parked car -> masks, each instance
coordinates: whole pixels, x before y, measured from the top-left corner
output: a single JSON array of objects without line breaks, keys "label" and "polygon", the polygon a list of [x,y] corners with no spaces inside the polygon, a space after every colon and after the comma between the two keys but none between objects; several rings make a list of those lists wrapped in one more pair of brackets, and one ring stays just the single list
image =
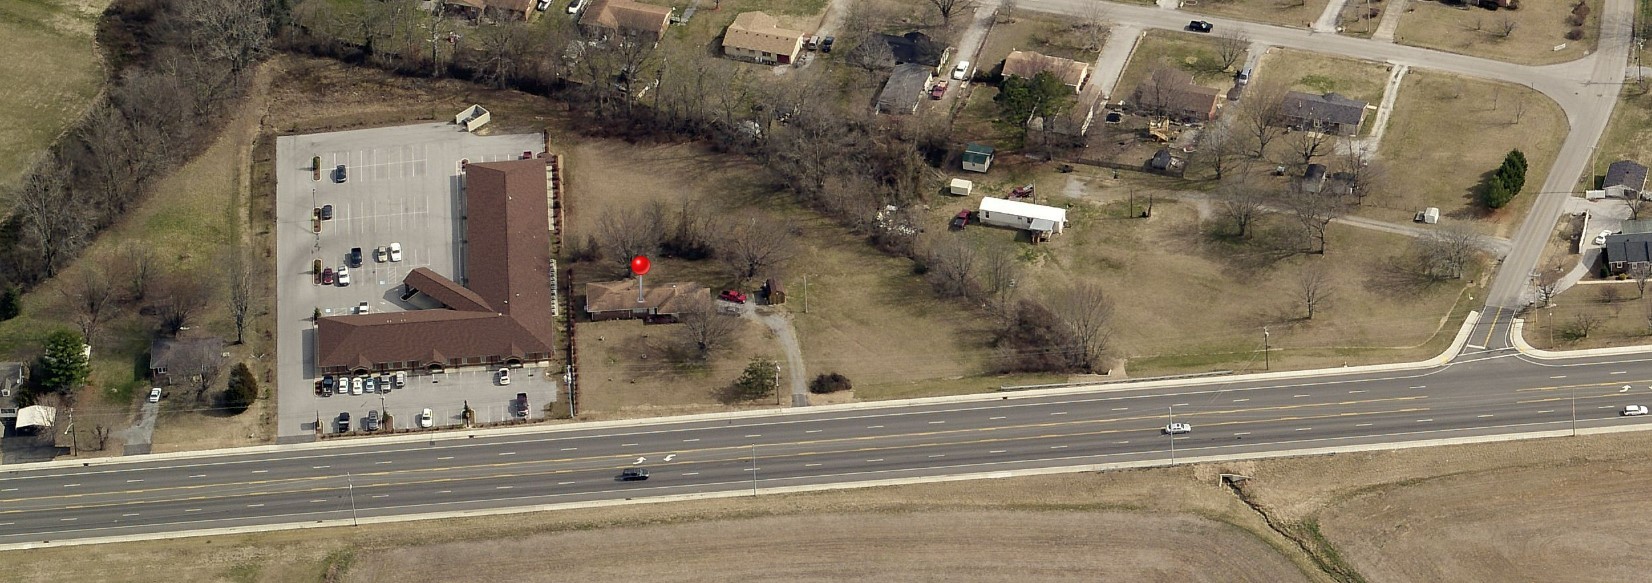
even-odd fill
[{"label": "parked car", "polygon": [[347,257],[349,267],[359,268],[362,266],[364,254],[360,247],[353,247]]},{"label": "parked car", "polygon": [[389,260],[393,262],[398,262],[402,261],[402,251],[399,242],[393,242],[388,247]]},{"label": "parked car", "polygon": [[369,302],[365,301],[359,303],[355,310],[356,314],[369,314],[371,309]]},{"label": "parked car", "polygon": [[406,371],[398,371],[394,373],[394,386],[397,388],[402,388],[406,386],[407,375]]},{"label": "parked car", "polygon": [[748,295],[742,291],[738,290],[724,290],[719,294],[719,298],[723,300],[739,304],[743,304],[748,300]]},{"label": "parked car", "polygon": [[965,80],[970,72],[970,62],[966,60],[967,61],[961,61],[956,65],[951,74],[951,78],[955,80]]},{"label": "parked car", "polygon": [[1213,28],[1213,24],[1207,21],[1191,21],[1186,27],[1188,31],[1203,33],[1209,33]]},{"label": "parked car", "polygon": [[336,272],[337,285],[342,286],[346,286],[350,285],[350,280],[349,271],[347,266],[341,266]]},{"label": "parked car", "polygon": [[649,473],[647,469],[643,468],[629,468],[622,471],[617,479],[620,481],[646,481],[649,477]]},{"label": "parked car", "polygon": [[148,395],[147,401],[150,403],[158,403],[161,398],[162,394],[162,388],[152,388]]},{"label": "parked car", "polygon": [[350,431],[350,414],[347,412],[341,412],[337,418],[338,432],[341,433],[345,433]]},{"label": "parked car", "polygon": [[322,386],[327,389],[331,389],[335,387],[335,377],[332,375],[325,375],[322,379]]},{"label": "parked car", "polygon": [[334,215],[333,205],[328,204],[321,207],[320,218],[323,220],[332,220]]},{"label": "parked car", "polygon": [[372,394],[378,392],[378,386],[374,378],[368,377],[363,380],[364,390],[367,393]]},{"label": "parked car", "polygon": [[393,387],[393,378],[387,374],[380,374],[378,377],[378,385],[381,391],[381,392],[388,393],[392,391]]},{"label": "parked car", "polygon": [[520,159],[525,160],[531,159],[534,157],[532,151],[523,151],[522,155],[521,155]]},{"label": "parked car", "polygon": [[567,14],[577,14],[583,9],[587,1],[588,0],[572,0],[567,9]]},{"label": "parked car", "polygon": [[1643,405],[1626,405],[1620,413],[1623,416],[1640,416],[1648,414],[1648,407]]},{"label": "parked car", "polygon": [[1250,79],[1252,71],[1250,68],[1244,68],[1235,75],[1236,82],[1241,85],[1247,84]]},{"label": "parked car", "polygon": [[375,248],[374,258],[375,256],[375,262],[380,263],[387,262],[389,258],[387,248],[380,246]]},{"label": "parked car", "polygon": [[954,216],[950,224],[951,228],[957,230],[963,229],[968,223],[972,214],[970,210],[964,209]]},{"label": "parked car", "polygon": [[433,426],[433,411],[429,408],[424,408],[418,419],[419,426],[422,428],[429,428]]},{"label": "parked car", "polygon": [[542,12],[548,9],[552,2],[552,0],[539,0],[536,5],[536,10]]},{"label": "parked car", "polygon": [[343,183],[347,182],[347,168],[345,164],[340,164],[336,166],[334,173],[334,179],[336,183]]},{"label": "parked car", "polygon": [[817,50],[820,37],[812,35],[807,37],[804,42],[804,50],[809,51]]},{"label": "parked car", "polygon": [[350,393],[353,395],[362,395],[364,392],[364,383],[362,377],[352,377],[351,382]]},{"label": "parked car", "polygon": [[503,386],[510,384],[510,373],[508,368],[501,368],[497,370],[498,384]]},{"label": "parked car", "polygon": [[827,36],[821,41],[820,48],[821,52],[830,53],[835,41],[835,36]]},{"label": "parked car", "polygon": [[518,417],[525,418],[529,417],[529,405],[527,393],[517,393],[515,403],[515,415]]},{"label": "parked car", "polygon": [[938,82],[931,88],[930,95],[931,99],[938,100],[943,98],[948,88],[948,82],[944,80]]},{"label": "parked car", "polygon": [[1173,435],[1191,433],[1192,427],[1190,424],[1177,422],[1179,423],[1170,423],[1161,430],[1165,434]]},{"label": "parked car", "polygon": [[321,274],[321,283],[324,285],[333,285],[335,282],[335,274],[333,268],[325,268]]},{"label": "parked car", "polygon": [[1614,233],[1610,230],[1603,230],[1594,238],[1593,243],[1596,245],[1604,245],[1606,242],[1606,238]]},{"label": "parked car", "polygon": [[365,431],[377,431],[379,428],[379,415],[377,410],[370,410],[366,417],[363,419],[362,428]]}]

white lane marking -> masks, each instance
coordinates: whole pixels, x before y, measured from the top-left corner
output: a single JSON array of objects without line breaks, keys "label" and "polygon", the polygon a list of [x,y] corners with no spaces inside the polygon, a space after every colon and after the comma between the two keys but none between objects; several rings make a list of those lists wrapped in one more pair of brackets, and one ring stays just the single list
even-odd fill
[{"label": "white lane marking", "polygon": [[668,462],[672,461],[676,454],[667,454],[663,459],[663,461]]},{"label": "white lane marking", "polygon": [[1294,397],[1292,398],[1299,398],[1308,397],[1311,395],[1305,394],[1296,394],[1292,396]]},{"label": "white lane marking", "polygon": [[1627,374],[1628,371],[1615,371],[1608,374],[1612,375],[1616,375]]},{"label": "white lane marking", "polygon": [[6,522],[4,523],[0,523],[0,526],[8,526],[13,525],[16,523],[14,522]]},{"label": "white lane marking", "polygon": [[1548,413],[1552,413],[1555,411],[1553,410],[1541,410],[1537,412],[1540,414]]},{"label": "white lane marking", "polygon": [[639,445],[636,443],[625,443],[620,445],[622,446],[620,447],[631,447]]},{"label": "white lane marking", "polygon": [[1418,385],[1420,386],[1416,386],[1408,387],[1411,389],[1421,389],[1426,388],[1426,385]]},{"label": "white lane marking", "polygon": [[989,450],[989,453],[1004,453],[1008,450]]},{"label": "white lane marking", "polygon": [[761,437],[761,434],[750,434],[743,436],[747,438],[752,438]]},{"label": "white lane marking", "polygon": [[928,456],[930,458],[936,458],[945,457],[945,454],[933,454]]},{"label": "white lane marking", "polygon": [[265,505],[261,503],[256,503],[258,504],[248,504],[247,507],[250,508],[255,508],[262,507]]},{"label": "white lane marking", "polygon": [[10,488],[0,489],[0,492],[7,492],[16,491],[19,489],[14,487],[15,488]]},{"label": "white lane marking", "polygon": [[374,495],[370,497],[372,498],[382,498],[390,496],[387,494],[377,494],[379,495]]},{"label": "white lane marking", "polygon": [[332,466],[326,465],[321,465],[319,466],[313,466],[312,469],[327,469],[331,467]]},{"label": "white lane marking", "polygon": [[692,442],[696,442],[700,441],[700,438],[694,438],[690,439],[684,439],[683,442],[687,443]]},{"label": "white lane marking", "polygon": [[639,456],[635,462],[633,462],[633,465],[637,465],[642,463],[646,461],[647,458],[644,456]]},{"label": "white lane marking", "polygon": [[805,433],[807,434],[818,433],[822,431],[823,430],[815,429],[813,430],[806,430]]},{"label": "white lane marking", "polygon": [[1477,349],[1484,349],[1485,347],[1486,346],[1469,344],[1467,346],[1468,348]]},{"label": "white lane marking", "polygon": [[1356,427],[1363,427],[1370,426],[1373,424],[1371,423],[1359,423],[1361,424],[1356,424]]},{"label": "white lane marking", "polygon": [[1058,415],[1064,415],[1068,414],[1067,412],[1063,411],[1059,412],[1053,412],[1049,414],[1053,416]]},{"label": "white lane marking", "polygon": [[496,486],[495,488],[496,490],[511,489],[513,488],[513,486],[507,485],[504,485],[500,486]]},{"label": "white lane marking", "polygon": [[1238,432],[1233,434],[1233,435],[1238,436],[1248,435],[1251,433],[1249,432]]},{"label": "white lane marking", "polygon": [[1489,418],[1495,416],[1492,414],[1484,414],[1480,415],[1477,415],[1477,418]]},{"label": "white lane marking", "polygon": [[71,484],[65,484],[63,487],[67,488],[72,487],[77,487],[81,485],[82,484],[77,483],[73,483]]},{"label": "white lane marking", "polygon": [[438,461],[455,459],[452,457],[454,456],[445,456],[441,457],[437,457]]},{"label": "white lane marking", "polygon": [[1555,375],[1548,378],[1555,379],[1562,379],[1567,378],[1567,375]]},{"label": "white lane marking", "polygon": [[381,461],[375,462],[375,465],[383,465],[390,464],[393,462],[389,460],[383,460],[385,461]]},{"label": "white lane marking", "polygon": [[1066,445],[1058,445],[1054,446],[1050,446],[1050,449],[1063,449],[1069,447]]},{"label": "white lane marking", "polygon": [[71,521],[75,521],[79,519],[76,517],[71,517],[69,518],[61,518],[60,521],[66,521],[64,522]]},{"label": "white lane marking", "polygon": [[121,515],[123,516],[121,517],[133,517],[138,516],[141,514],[139,513],[126,513]]},{"label": "white lane marking", "polygon": [[999,420],[1006,419],[1006,417],[1004,416],[994,416],[989,418],[989,420]]},{"label": "white lane marking", "polygon": [[865,461],[867,462],[881,462],[885,460],[882,458],[878,458],[876,459],[869,459]]},{"label": "white lane marking", "polygon": [[1367,392],[1364,390],[1351,390],[1347,392],[1350,394],[1357,394]]},{"label": "white lane marking", "polygon": [[804,464],[804,467],[815,467],[823,465],[820,463],[807,463],[809,464]]},{"label": "white lane marking", "polygon": [[939,421],[930,421],[927,423],[932,424],[943,424],[945,423],[944,419]]},{"label": "white lane marking", "polygon": [[514,455],[517,453],[515,452],[500,452],[496,455],[501,456]]},{"label": "white lane marking", "polygon": [[199,512],[203,510],[199,508],[195,508],[193,509],[186,509],[185,512]]},{"label": "white lane marking", "polygon": [[1110,410],[1112,411],[1125,411],[1130,410],[1126,407],[1118,407],[1120,408],[1114,408]]},{"label": "white lane marking", "polygon": [[1123,440],[1125,441],[1118,441],[1114,443],[1116,444],[1128,444],[1131,442],[1127,440]]},{"label": "white lane marking", "polygon": [[1609,409],[1616,408],[1616,406],[1614,405],[1605,405],[1603,406],[1598,406],[1597,409]]},{"label": "white lane marking", "polygon": [[257,474],[266,473],[270,470],[264,469],[260,469],[262,470],[254,470],[250,473]]},{"label": "white lane marking", "polygon": [[1417,422],[1431,422],[1433,421],[1432,417],[1427,419],[1419,419],[1415,421]]},{"label": "white lane marking", "polygon": [[1249,398],[1243,398],[1239,399],[1234,399],[1233,402],[1246,402],[1250,400]]},{"label": "white lane marking", "polygon": [[1305,431],[1313,429],[1310,427],[1306,427],[1304,428],[1297,428],[1294,430],[1299,431]]},{"label": "white lane marking", "polygon": [[560,451],[573,451],[579,449],[576,447],[568,447],[564,448],[561,448]]},{"label": "white lane marking", "polygon": [[129,479],[125,481],[127,482],[125,483],[139,483],[145,481],[142,479]]},{"label": "white lane marking", "polygon": [[867,429],[875,429],[884,428],[884,426],[882,425],[873,425],[871,426],[867,426]]},{"label": "white lane marking", "polygon": [[565,481],[563,482],[558,482],[558,485],[571,485],[577,483],[573,481]]},{"label": "white lane marking", "polygon": [[1178,403],[1171,405],[1173,406],[1180,407],[1184,407],[1190,405],[1190,403]]},{"label": "white lane marking", "polygon": [[327,502],[327,500],[321,499],[314,499],[309,501],[312,503],[322,503]]}]

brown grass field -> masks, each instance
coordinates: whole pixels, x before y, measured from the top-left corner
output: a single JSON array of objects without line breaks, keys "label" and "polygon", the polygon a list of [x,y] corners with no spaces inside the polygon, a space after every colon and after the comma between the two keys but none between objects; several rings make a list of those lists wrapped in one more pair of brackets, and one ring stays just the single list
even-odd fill
[{"label": "brown grass field", "polygon": [[4,553],[8,581],[235,581],[558,581],[585,580],[620,573],[670,581],[717,581],[752,578],[817,581],[837,580],[1068,581],[1078,572],[1100,581],[1332,581],[1290,540],[1269,528],[1255,511],[1215,483],[1220,472],[1250,476],[1246,492],[1278,525],[1294,533],[1317,532],[1339,562],[1373,583],[1454,580],[1627,581],[1652,568],[1634,542],[1652,535],[1652,528],[1631,509],[1652,463],[1639,453],[1652,446],[1652,434],[1638,433],[1223,463],[1091,474],[1072,474],[611,507],[464,519],[47,549]]},{"label": "brown grass field", "polygon": [[0,187],[11,184],[80,116],[102,89],[104,78],[103,63],[95,45],[95,28],[98,17],[111,0],[39,0],[0,3],[0,54],[13,56],[0,61],[0,111],[6,112],[6,132],[0,132]]},{"label": "brown grass field", "polygon": [[[1217,69],[1221,65],[1215,41],[1208,36],[1184,32],[1152,30],[1142,37],[1118,81],[1115,93],[1125,96],[1150,75],[1153,70],[1163,67],[1179,69],[1192,74],[1198,83],[1224,92],[1232,86],[1231,74]],[[1241,54],[1235,64],[1244,63],[1248,56]]]},{"label": "brown grass field", "polygon": [[1287,79],[1292,90],[1313,94],[1333,92],[1352,99],[1361,100],[1374,105],[1381,102],[1389,77],[1389,66],[1385,63],[1344,58],[1303,51],[1276,48],[1269,51],[1265,57],[1258,75]]},{"label": "brown grass field", "polygon": [[[1581,40],[1571,41],[1563,37],[1572,28],[1566,21],[1576,1],[1522,1],[1518,10],[1489,11],[1481,8],[1456,7],[1438,2],[1415,0],[1408,5],[1409,11],[1402,16],[1395,34],[1395,42],[1524,64],[1541,65],[1575,60],[1592,52],[1598,41],[1601,0],[1587,0],[1592,12],[1582,27],[1586,33]],[[1505,19],[1515,26],[1511,33],[1503,37]],[[1564,44],[1565,48],[1558,50],[1554,48]]]},{"label": "brown grass field", "polygon": [[1185,3],[1180,10],[1195,14],[1206,14],[1298,28],[1309,28],[1325,9],[1329,0],[1198,0]]}]

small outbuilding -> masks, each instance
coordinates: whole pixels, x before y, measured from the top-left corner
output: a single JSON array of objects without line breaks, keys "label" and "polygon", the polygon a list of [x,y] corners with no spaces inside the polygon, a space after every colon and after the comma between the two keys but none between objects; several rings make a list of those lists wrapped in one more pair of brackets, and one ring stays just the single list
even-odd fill
[{"label": "small outbuilding", "polygon": [[1609,167],[1603,183],[1606,197],[1621,198],[1641,197],[1648,174],[1648,167],[1629,160],[1620,160],[1612,163]]},{"label": "small outbuilding", "polygon": [[953,178],[950,182],[948,192],[953,195],[962,196],[970,196],[973,191],[973,182],[965,179]]},{"label": "small outbuilding", "polygon": [[994,156],[994,149],[990,146],[975,143],[971,143],[966,146],[962,160],[962,166],[964,170],[984,173],[988,172]]},{"label": "small outbuilding", "polygon": [[1047,239],[1049,235],[1062,233],[1066,224],[1066,209],[1012,200],[989,197],[984,197],[980,203],[978,215],[978,220],[983,224],[1026,230],[1033,234],[1035,241]]},{"label": "small outbuilding", "polygon": [[769,305],[776,305],[785,303],[786,299],[786,293],[784,285],[780,279],[776,278],[770,278],[765,281],[762,290]]}]

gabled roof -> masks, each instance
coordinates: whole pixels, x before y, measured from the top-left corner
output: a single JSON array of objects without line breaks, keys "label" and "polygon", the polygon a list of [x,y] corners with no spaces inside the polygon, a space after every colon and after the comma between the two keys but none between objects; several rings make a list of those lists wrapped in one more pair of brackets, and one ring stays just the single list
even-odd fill
[{"label": "gabled roof", "polygon": [[1007,76],[1011,75],[1031,79],[1041,72],[1048,72],[1067,86],[1080,87],[1088,75],[1089,65],[1069,59],[1046,55],[1032,51],[1012,50],[1005,60],[1002,73]]},{"label": "gabled roof", "polygon": [[1309,120],[1320,123],[1357,126],[1362,122],[1367,102],[1349,99],[1334,93],[1315,95],[1292,91],[1284,97],[1281,112],[1288,117]]},{"label": "gabled roof", "polygon": [[675,282],[644,285],[643,302],[638,302],[637,281],[633,278],[608,282],[593,282],[586,284],[586,312],[593,313],[647,309],[659,314],[677,314],[684,310],[697,298],[709,299],[709,289],[694,282]]},{"label": "gabled roof", "polygon": [[1220,99],[1220,95],[1217,90],[1196,84],[1190,74],[1175,69],[1160,69],[1155,71],[1140,83],[1133,92],[1130,101],[1136,107],[1159,111],[1166,114],[1185,112],[1196,112],[1204,116],[1210,116]]},{"label": "gabled roof", "polygon": [[1066,223],[1066,209],[1012,200],[984,196],[978,209],[983,212],[1001,213],[1034,219],[1040,219],[1057,223]]},{"label": "gabled roof", "polygon": [[419,267],[410,272],[404,279],[404,283],[412,289],[431,297],[449,309],[465,311],[482,311],[491,312],[495,311],[489,304],[473,291],[463,287],[425,267]]},{"label": "gabled roof", "polygon": [[150,368],[155,370],[166,369],[175,357],[189,352],[193,349],[214,352],[219,352],[227,344],[224,339],[216,337],[200,337],[198,338],[163,338],[152,341],[150,348]]},{"label": "gabled roof", "polygon": [[594,0],[581,17],[579,24],[632,32],[647,32],[659,37],[663,35],[669,24],[669,18],[674,8],[641,3],[633,0]]},{"label": "gabled roof", "polygon": [[1652,233],[1637,233],[1633,234],[1608,235],[1604,247],[1607,263],[1626,262],[1630,263],[1645,262],[1652,262]]},{"label": "gabled roof", "polygon": [[781,28],[778,19],[762,12],[755,11],[739,14],[726,30],[724,37],[723,46],[754,51],[790,55],[796,50],[804,32]]},{"label": "gabled roof", "polygon": [[921,32],[913,31],[900,36],[884,34],[880,35],[890,47],[897,65],[909,63],[923,65],[933,68],[940,66],[945,47],[935,42],[927,35]]},{"label": "gabled roof", "polygon": [[534,0],[444,0],[448,4],[457,4],[480,9],[491,8],[525,14],[534,6]]},{"label": "gabled roof", "polygon": [[933,68],[924,65],[908,63],[895,66],[877,101],[878,111],[890,113],[912,113],[915,109],[933,76]]},{"label": "gabled roof", "polygon": [[1629,160],[1619,160],[1610,165],[1603,183],[1603,187],[1624,186],[1637,190],[1637,191],[1644,187],[1648,173],[1648,167]]}]

